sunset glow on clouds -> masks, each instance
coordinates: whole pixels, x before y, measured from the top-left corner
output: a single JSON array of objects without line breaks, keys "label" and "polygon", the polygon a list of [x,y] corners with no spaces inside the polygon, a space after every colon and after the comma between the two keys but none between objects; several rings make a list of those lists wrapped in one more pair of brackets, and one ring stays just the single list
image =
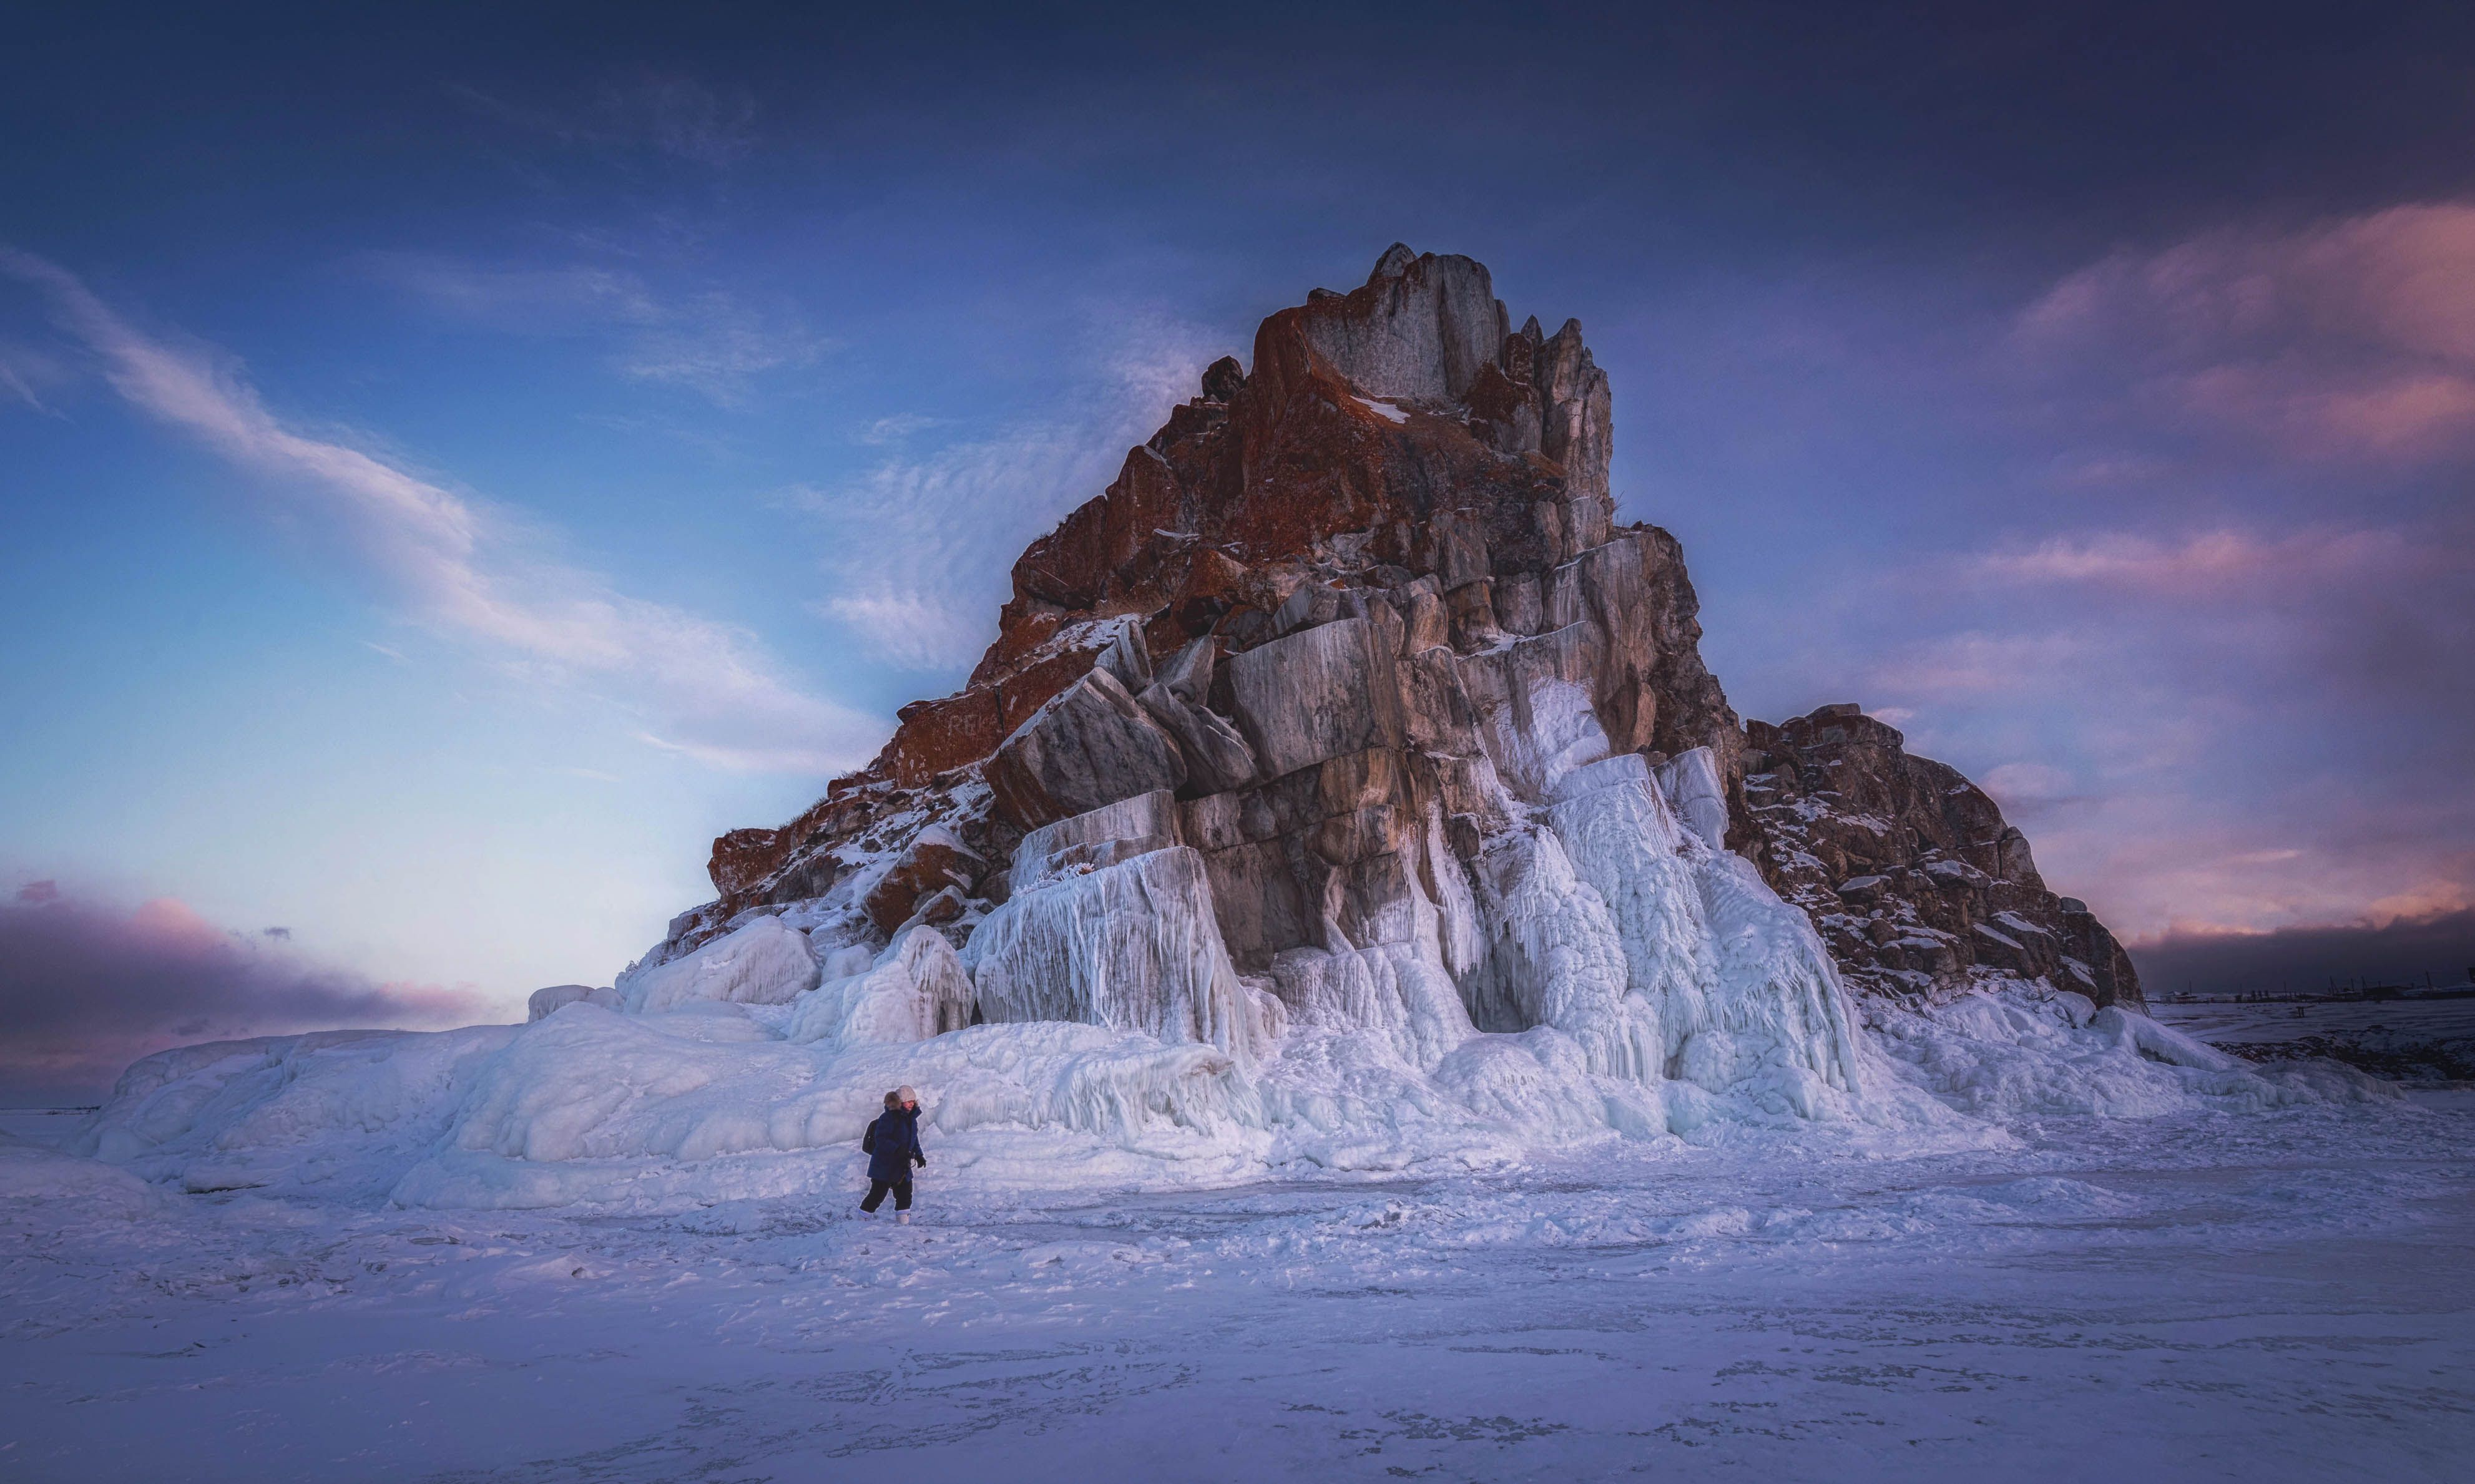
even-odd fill
[{"label": "sunset glow on clouds", "polygon": [[2302,457],[2421,460],[2463,450],[2475,433],[2475,206],[2452,202],[2408,205],[2288,231],[2221,229],[2153,252],[2121,251],[2062,280],[2020,317],[2020,339],[2030,353],[2061,359],[2101,357],[2108,376],[2131,373],[2127,391],[2170,413],[2274,438],[2285,450]]},{"label": "sunset glow on clouds", "polygon": [[17,889],[13,900],[0,900],[0,1083],[58,1100],[90,1096],[137,1057],[173,1045],[331,1027],[435,1027],[466,1023],[485,1008],[473,989],[376,983],[352,970],[315,962],[289,949],[287,930],[278,927],[245,935],[218,928],[178,899],[159,898],[124,908],[85,900],[45,880]]},{"label": "sunset glow on clouds", "polygon": [[1817,599],[1844,621],[1808,663],[1853,676],[1842,688],[1908,729],[1913,744],[1973,770],[2029,832],[2047,878],[2093,900],[2125,937],[2153,947],[2321,928],[2374,932],[2463,914],[2475,889],[2475,791],[2460,785],[2475,755],[2475,509],[2463,496],[2475,465],[2475,207],[2447,202],[2383,209],[2283,231],[2227,225],[2152,247],[2121,247],[2055,280],[1991,333],[1988,360],[2004,374],[1947,395],[1980,417],[2034,426],[2049,450],[2028,466],[2072,473],[2043,490],[2025,483],[1953,511],[1939,549],[1848,572]]}]

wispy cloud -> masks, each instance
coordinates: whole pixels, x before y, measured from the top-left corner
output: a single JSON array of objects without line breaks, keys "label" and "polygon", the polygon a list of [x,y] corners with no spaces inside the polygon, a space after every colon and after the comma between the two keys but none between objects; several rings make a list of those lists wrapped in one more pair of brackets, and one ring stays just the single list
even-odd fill
[{"label": "wispy cloud", "polygon": [[1908,701],[1971,694],[2010,693],[2046,683],[2052,674],[2083,658],[2089,641],[2070,631],[2006,632],[1971,630],[1936,635],[1876,659],[1867,678],[1874,693],[1895,695],[1913,713]]},{"label": "wispy cloud", "polygon": [[1113,349],[1072,385],[1053,416],[924,452],[888,457],[855,480],[835,488],[786,491],[784,500],[822,520],[834,532],[836,552],[824,565],[832,590],[816,604],[817,612],[852,628],[881,656],[899,667],[929,671],[968,666],[992,638],[1014,557],[1025,544],[1113,481],[1128,449],[1150,435],[1173,403],[1192,394],[1200,369],[1215,353],[1201,330],[1155,315],[1105,315]]},{"label": "wispy cloud", "polygon": [[36,411],[56,418],[63,415],[44,400],[44,393],[72,379],[74,374],[61,359],[38,349],[0,339],[0,396],[15,401]]},{"label": "wispy cloud", "polygon": [[0,248],[0,270],[40,290],[57,323],[98,359],[105,380],[134,407],[196,438],[235,466],[265,476],[335,540],[381,596],[429,626],[479,645],[502,663],[542,682],[608,690],[644,716],[650,739],[721,767],[826,773],[859,761],[882,730],[880,722],[798,689],[778,673],[753,636],[739,628],[619,592],[599,575],[526,554],[508,523],[460,495],[345,443],[305,433],[273,415],[232,359],[138,330],[64,269],[34,255]]},{"label": "wispy cloud", "polygon": [[1997,766],[1986,772],[1980,782],[1983,788],[2017,819],[2051,811],[2058,806],[2080,801],[2074,778],[2068,770],[2038,762],[2014,762]]},{"label": "wispy cloud", "polygon": [[222,930],[175,898],[155,899],[131,909],[64,894],[51,882],[38,882],[0,905],[0,1089],[21,1101],[85,1101],[98,1097],[130,1060],[164,1047],[205,1040],[339,1027],[424,1027],[468,1022],[481,1010],[480,998],[470,990],[383,983],[303,957],[288,946],[289,930],[274,928],[248,935]]},{"label": "wispy cloud", "polygon": [[913,435],[943,424],[946,420],[917,414],[898,414],[874,420],[854,435],[854,441],[866,446],[878,447],[900,444]]},{"label": "wispy cloud", "polygon": [[483,265],[420,255],[377,253],[363,259],[368,272],[433,311],[468,325],[513,334],[600,337],[610,345],[606,362],[613,371],[635,379],[684,386],[725,407],[743,404],[764,375],[811,365],[833,347],[831,339],[812,332],[796,311],[787,304],[753,305],[720,288],[666,296],[635,272],[592,265],[522,266]]},{"label": "wispy cloud", "polygon": [[2288,600],[2297,589],[2379,580],[2393,582],[2429,574],[2451,564],[2451,553],[2413,540],[2396,528],[2310,528],[2270,535],[2242,528],[2223,527],[2173,537],[2128,532],[2100,532],[2053,538],[2024,548],[1992,551],[1973,560],[1976,576],[1993,582],[2085,586],[2148,595],[2220,597],[2244,592]]},{"label": "wispy cloud", "polygon": [[2427,459],[2475,443],[2475,204],[2411,205],[2295,229],[2225,229],[2154,250],[2123,250],[2061,280],[2022,314],[2015,341],[2028,354],[2057,368],[2084,367],[2130,388],[2137,402],[2197,423],[2272,438],[2288,453],[2325,458]]}]

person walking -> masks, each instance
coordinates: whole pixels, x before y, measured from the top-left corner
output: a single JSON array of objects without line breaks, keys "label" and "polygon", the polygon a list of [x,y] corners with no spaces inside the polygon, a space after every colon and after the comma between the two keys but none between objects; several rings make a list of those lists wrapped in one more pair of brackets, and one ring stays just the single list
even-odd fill
[{"label": "person walking", "polygon": [[885,1111],[865,1131],[861,1149],[870,1156],[869,1170],[870,1189],[861,1204],[862,1212],[873,1215],[890,1190],[894,1195],[897,1223],[909,1225],[913,1194],[912,1176],[914,1167],[924,1167],[927,1161],[919,1143],[918,1126],[919,1111],[916,1090],[906,1085],[885,1095]]}]

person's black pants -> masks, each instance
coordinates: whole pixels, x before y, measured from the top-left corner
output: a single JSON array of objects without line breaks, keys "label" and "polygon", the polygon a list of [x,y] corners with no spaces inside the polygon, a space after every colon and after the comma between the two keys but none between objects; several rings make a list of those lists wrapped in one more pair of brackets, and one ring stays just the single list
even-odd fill
[{"label": "person's black pants", "polygon": [[911,1207],[913,1192],[912,1180],[907,1179],[897,1181],[871,1180],[870,1192],[861,1204],[861,1209],[871,1214],[878,1209],[889,1190],[894,1195],[896,1210],[905,1212]]}]

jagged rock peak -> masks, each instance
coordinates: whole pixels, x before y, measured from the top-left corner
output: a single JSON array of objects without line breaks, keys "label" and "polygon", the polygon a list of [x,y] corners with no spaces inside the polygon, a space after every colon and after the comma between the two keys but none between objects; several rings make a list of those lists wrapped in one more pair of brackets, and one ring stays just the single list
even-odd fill
[{"label": "jagged rock peak", "polygon": [[[717,842],[711,870],[722,898],[690,931],[702,933],[747,910],[828,891],[863,850],[873,819],[895,817],[915,791],[984,777],[1015,828],[1090,799],[1090,783],[1042,775],[1082,757],[1138,760],[1147,787],[1236,787],[1268,765],[1265,740],[1246,734],[1230,691],[1250,649],[1344,619],[1398,623],[1417,646],[1476,653],[1570,625],[1584,590],[1649,614],[1634,633],[1594,612],[1607,653],[1594,699],[1625,744],[1735,747],[1734,718],[1695,653],[1694,601],[1673,539],[1652,527],[1615,528],[1607,481],[1612,401],[1575,321],[1549,338],[1532,322],[1516,335],[1483,263],[1392,245],[1360,286],[1270,314],[1257,330],[1251,368],[1224,356],[1205,370],[1198,394],[1128,456],[1115,481],[1021,553],[995,641],[958,694],[902,707],[896,735],[866,771],[836,781],[821,803],[781,830],[737,830]],[[1153,692],[1115,663],[1117,690],[1083,681],[1105,655],[1128,651],[1162,665],[1207,637],[1220,662],[1213,695]],[[1000,750],[1038,715],[1041,739]],[[1587,583],[1566,566],[1595,551]]]},{"label": "jagged rock peak", "polygon": [[[1144,970],[1178,987],[1146,1010],[1209,1025],[1236,1056],[1280,1018],[1249,997],[1288,955],[1410,951],[1419,934],[1447,933],[1449,979],[1483,1029],[1536,1023],[1534,948],[1478,940],[1536,911],[1572,869],[1615,871],[1603,889],[1631,893],[1664,871],[1590,834],[1603,808],[1650,833],[1743,850],[1803,915],[1870,988],[1936,990],[1996,966],[2086,987],[2096,1000],[2137,997],[2136,980],[2104,930],[2044,891],[2018,833],[1956,773],[1902,753],[1897,733],[1843,706],[1781,727],[1742,726],[1699,655],[1698,604],[1674,538],[1652,525],[1617,526],[1607,478],[1612,400],[1575,318],[1549,336],[1532,316],[1516,331],[1482,263],[1393,244],[1357,290],[1317,294],[1261,322],[1249,368],[1223,356],[1111,483],[1022,551],[995,639],[960,693],[905,706],[886,749],[789,825],[717,839],[710,869],[720,899],[680,918],[657,958],[707,940],[755,912],[791,912],[813,933],[873,942],[926,925],[1010,985],[1022,973],[1115,972],[1065,939],[1033,945],[1012,893],[1065,887],[1022,863],[1027,840],[1067,832],[1090,861],[1134,871],[1090,890],[1163,933]],[[1913,819],[1915,847],[1896,861],[1837,829],[1827,782]],[[1634,929],[1572,924],[1604,947]],[[978,947],[981,922],[1005,924],[1004,949]],[[1837,745],[1834,777],[1806,754]],[[1622,992],[1622,972],[1588,995]]]},{"label": "jagged rock peak", "polygon": [[1401,277],[1416,259],[1418,255],[1404,243],[1394,242],[1378,260],[1369,277],[1369,283],[1382,280]]}]

